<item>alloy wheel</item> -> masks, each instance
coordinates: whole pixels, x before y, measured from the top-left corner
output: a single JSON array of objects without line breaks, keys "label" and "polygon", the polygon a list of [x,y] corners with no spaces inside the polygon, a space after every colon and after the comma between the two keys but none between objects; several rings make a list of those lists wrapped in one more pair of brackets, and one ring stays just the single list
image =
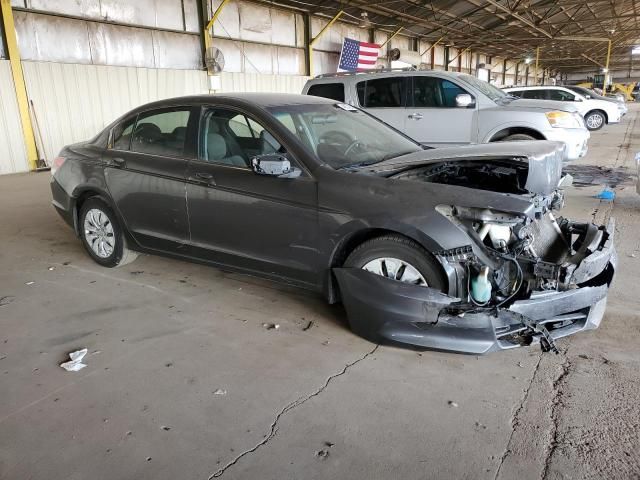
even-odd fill
[{"label": "alloy wheel", "polygon": [[373,259],[365,264],[362,269],[381,276],[406,283],[422,286],[428,286],[428,284],[420,272],[412,265],[400,259],[388,257]]},{"label": "alloy wheel", "polygon": [[86,241],[96,255],[101,258],[107,258],[112,255],[115,247],[115,237],[112,223],[108,217],[103,211],[94,208],[87,211],[84,222],[84,233]]},{"label": "alloy wheel", "polygon": [[586,121],[587,125],[590,129],[596,129],[600,127],[603,123],[604,119],[602,115],[596,113],[589,116]]}]

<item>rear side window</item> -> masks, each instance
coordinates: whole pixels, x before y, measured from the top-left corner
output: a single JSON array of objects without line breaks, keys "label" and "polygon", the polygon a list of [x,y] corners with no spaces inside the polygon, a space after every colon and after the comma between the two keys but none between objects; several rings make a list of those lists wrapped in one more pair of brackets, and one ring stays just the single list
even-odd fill
[{"label": "rear side window", "polygon": [[357,92],[360,105],[367,108],[385,108],[404,107],[406,103],[406,83],[404,77],[391,77],[375,79],[357,83]]},{"label": "rear side window", "polygon": [[134,117],[123,122],[112,129],[111,136],[111,142],[108,148],[125,151],[129,150],[130,145],[131,135],[135,123],[136,117]]},{"label": "rear side window", "polygon": [[575,101],[576,96],[572,93],[567,92],[563,90],[548,90],[549,94],[549,99],[551,100],[564,101]]},{"label": "rear side window", "polygon": [[321,84],[312,85],[309,89],[307,93],[309,95],[331,99],[341,102],[345,101],[344,85],[341,83],[325,83]]},{"label": "rear side window", "polygon": [[184,155],[187,127],[191,110],[187,108],[173,108],[159,111],[146,112],[138,116],[138,120],[132,134],[131,151],[163,156],[180,157]]},{"label": "rear side window", "polygon": [[547,90],[544,90],[539,89],[535,90],[526,90],[522,92],[522,98],[529,99],[539,99],[546,100],[547,98]]}]

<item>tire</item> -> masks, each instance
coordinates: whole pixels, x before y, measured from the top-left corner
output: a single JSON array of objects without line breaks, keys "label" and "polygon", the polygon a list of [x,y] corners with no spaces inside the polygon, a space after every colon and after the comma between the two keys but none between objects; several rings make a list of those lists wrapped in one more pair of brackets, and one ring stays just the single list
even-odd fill
[{"label": "tire", "polygon": [[606,118],[605,113],[599,110],[595,110],[590,112],[585,115],[584,119],[588,130],[593,131],[598,130],[602,128],[606,122]]},{"label": "tire", "polygon": [[537,140],[536,138],[532,136],[527,134],[518,133],[516,134],[512,134],[502,138],[503,139],[497,140],[500,141],[514,141],[533,140]]},{"label": "tire", "polygon": [[[365,269],[373,271],[369,268],[381,259],[398,260],[405,263],[419,272],[426,284],[418,283],[412,280],[409,268],[404,269],[407,280],[401,280],[446,292],[447,283],[442,270],[438,263],[427,251],[414,241],[399,235],[385,235],[364,242],[351,252],[344,263],[344,267]],[[388,268],[386,273],[392,273],[392,268]],[[392,278],[391,274],[386,277]]]},{"label": "tire", "polygon": [[85,201],[81,208],[79,218],[79,229],[82,242],[90,257],[99,265],[110,268],[125,265],[135,260],[137,254],[126,247],[122,229],[113,211],[103,200],[94,197]]}]

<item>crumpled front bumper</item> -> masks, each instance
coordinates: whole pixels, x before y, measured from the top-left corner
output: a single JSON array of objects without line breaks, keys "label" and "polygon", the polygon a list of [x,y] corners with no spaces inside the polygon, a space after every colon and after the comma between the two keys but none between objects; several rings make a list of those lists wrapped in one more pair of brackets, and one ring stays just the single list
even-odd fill
[{"label": "crumpled front bumper", "polygon": [[356,268],[334,268],[351,327],[354,332],[376,343],[387,342],[411,345],[431,349],[473,354],[482,354],[545,341],[540,330],[546,330],[553,340],[585,330],[596,329],[602,320],[606,304],[608,289],[614,274],[617,258],[613,242],[614,224],[612,219],[606,229],[607,235],[597,249],[583,259],[572,271],[576,283],[575,287],[564,291],[547,291],[533,292],[529,298],[513,302],[508,308],[465,310],[459,308],[460,299],[449,296],[437,290],[399,282]]}]

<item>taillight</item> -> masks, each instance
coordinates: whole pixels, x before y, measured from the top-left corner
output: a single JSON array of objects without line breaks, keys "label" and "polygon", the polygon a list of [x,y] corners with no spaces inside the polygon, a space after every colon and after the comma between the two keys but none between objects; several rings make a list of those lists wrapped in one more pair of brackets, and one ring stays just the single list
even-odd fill
[{"label": "taillight", "polygon": [[58,169],[62,166],[65,161],[65,157],[57,157],[52,162],[50,170],[52,175],[55,175]]}]

